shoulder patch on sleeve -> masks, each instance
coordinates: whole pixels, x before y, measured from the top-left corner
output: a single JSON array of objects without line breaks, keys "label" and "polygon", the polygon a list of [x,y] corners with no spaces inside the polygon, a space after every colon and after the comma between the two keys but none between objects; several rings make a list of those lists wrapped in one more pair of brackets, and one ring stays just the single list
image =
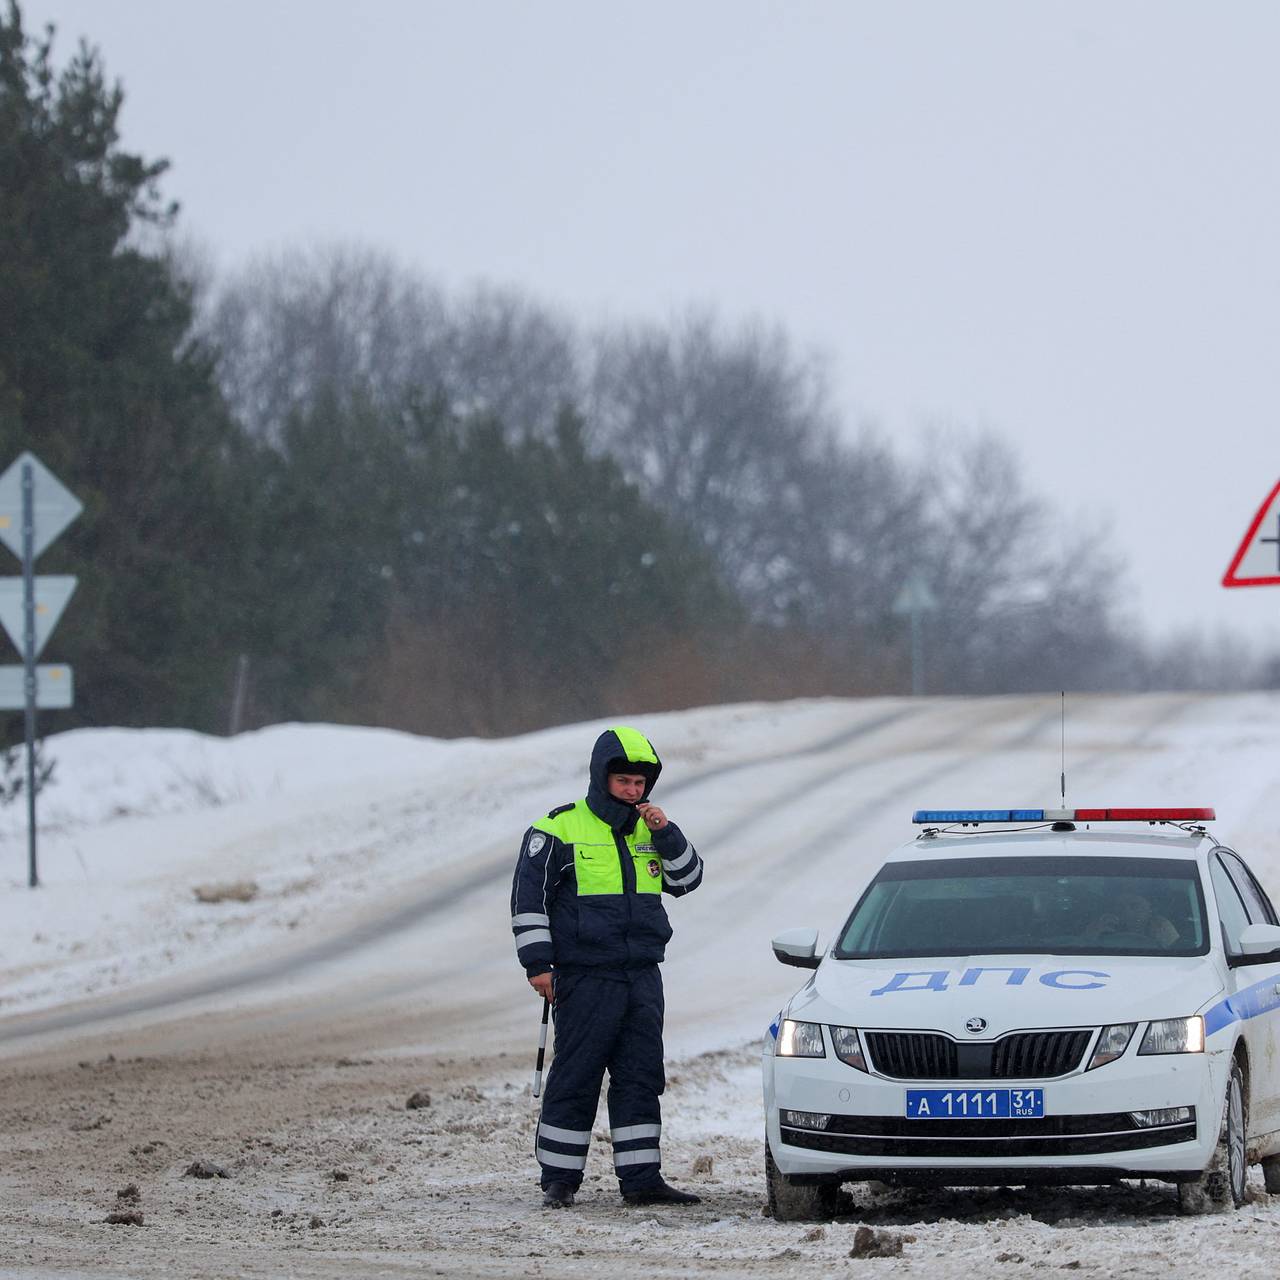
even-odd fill
[{"label": "shoulder patch on sleeve", "polygon": [[547,818],[554,818],[575,808],[577,802],[572,802],[553,809],[547,814]]}]

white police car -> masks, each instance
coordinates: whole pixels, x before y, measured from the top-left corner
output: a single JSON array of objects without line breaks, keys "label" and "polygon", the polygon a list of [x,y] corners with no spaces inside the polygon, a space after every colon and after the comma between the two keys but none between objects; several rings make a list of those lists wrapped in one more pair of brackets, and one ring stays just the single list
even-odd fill
[{"label": "white police car", "polygon": [[763,1058],[768,1196],[776,1218],[829,1217],[840,1184],[871,1179],[896,1185],[1102,1184],[1130,1177],[1174,1181],[1183,1212],[1222,1212],[1242,1203],[1248,1162],[1261,1161],[1268,1190],[1280,1190],[1280,925],[1269,899],[1240,856],[1205,833],[1212,809],[918,811],[923,832],[879,867],[825,956],[812,929],[789,930],[772,940],[779,961],[817,970],[770,1026]]}]

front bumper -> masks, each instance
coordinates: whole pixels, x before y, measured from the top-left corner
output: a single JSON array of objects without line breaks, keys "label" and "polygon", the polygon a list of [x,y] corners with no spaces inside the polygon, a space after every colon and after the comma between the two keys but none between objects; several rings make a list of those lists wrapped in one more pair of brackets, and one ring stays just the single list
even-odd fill
[{"label": "front bumper", "polygon": [[[1147,1176],[1178,1180],[1193,1177],[1205,1167],[1217,1142],[1229,1057],[1222,1052],[1153,1056],[1130,1054],[1094,1070],[1046,1080],[963,1081],[963,1089],[1033,1087],[1043,1089],[1045,1118],[1001,1120],[906,1120],[905,1104],[907,1088],[956,1088],[958,1081],[894,1080],[852,1068],[837,1059],[776,1058],[770,1047],[763,1057],[766,1133],[778,1170],[801,1181],[864,1180],[941,1184],[1057,1182],[1086,1183]],[[1180,1107],[1194,1109],[1189,1123],[1140,1127],[1131,1112]],[[782,1111],[829,1114],[831,1119],[823,1130],[781,1124]]]}]

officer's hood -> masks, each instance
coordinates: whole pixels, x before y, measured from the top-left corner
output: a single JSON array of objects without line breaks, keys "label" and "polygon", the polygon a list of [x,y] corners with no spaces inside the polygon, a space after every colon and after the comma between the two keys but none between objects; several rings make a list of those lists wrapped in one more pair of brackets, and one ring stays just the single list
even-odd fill
[{"label": "officer's hood", "polygon": [[656,752],[646,737],[635,730],[624,726],[617,726],[602,733],[596,741],[591,756],[587,802],[591,810],[614,830],[628,835],[634,828],[637,818],[635,805],[626,804],[609,795],[607,781],[610,763],[623,760],[628,767],[624,770],[614,770],[642,774],[647,781],[641,800],[647,801],[663,767]]}]

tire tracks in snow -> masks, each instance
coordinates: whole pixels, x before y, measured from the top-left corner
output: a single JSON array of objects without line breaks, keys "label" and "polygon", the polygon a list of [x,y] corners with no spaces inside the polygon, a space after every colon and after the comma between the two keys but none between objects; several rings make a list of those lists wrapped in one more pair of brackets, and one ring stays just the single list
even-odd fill
[{"label": "tire tracks in snow", "polygon": [[[374,944],[453,909],[473,894],[510,876],[511,856],[519,835],[515,833],[510,841],[484,851],[481,864],[442,888],[437,877],[431,888],[390,910],[375,911],[357,924],[282,954],[276,953],[232,970],[173,980],[151,990],[75,1005],[11,1016],[0,1023],[0,1045],[55,1032],[89,1028],[144,1013],[150,1013],[276,981]],[[929,704],[907,704],[870,715],[860,714],[853,724],[804,747],[722,763],[691,774],[664,789],[667,795],[676,795],[730,773],[804,756],[822,756],[852,744],[859,744],[886,729],[929,710]]]}]

